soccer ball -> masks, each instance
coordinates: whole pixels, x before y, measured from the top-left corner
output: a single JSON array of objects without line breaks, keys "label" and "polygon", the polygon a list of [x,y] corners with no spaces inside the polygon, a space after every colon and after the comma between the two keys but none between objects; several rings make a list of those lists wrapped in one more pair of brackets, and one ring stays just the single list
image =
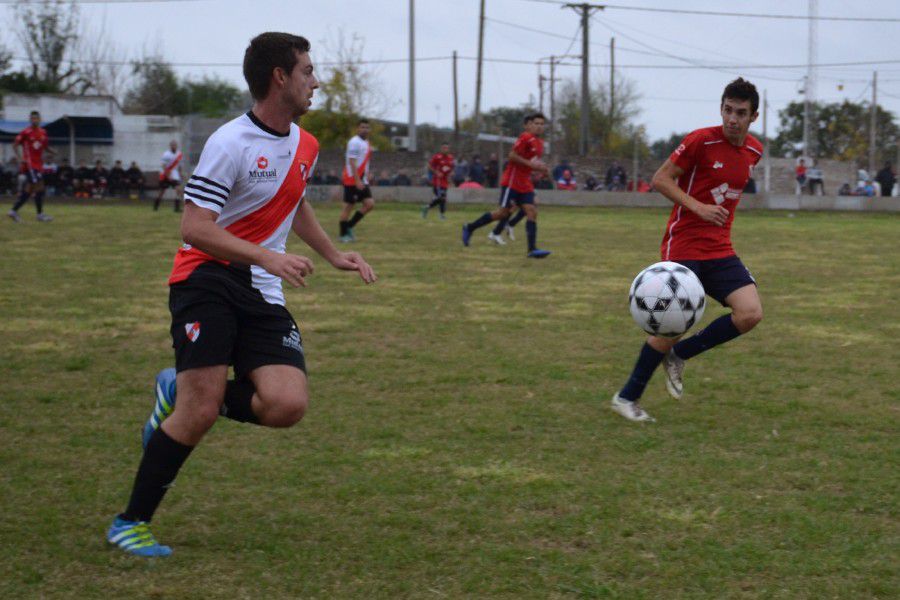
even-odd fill
[{"label": "soccer ball", "polygon": [[663,261],[649,266],[639,273],[632,283],[629,294],[630,311],[636,323],[649,334],[662,337],[677,337],[683,335],[695,323],[701,319],[705,308],[705,291],[698,277],[688,268],[675,262]]}]

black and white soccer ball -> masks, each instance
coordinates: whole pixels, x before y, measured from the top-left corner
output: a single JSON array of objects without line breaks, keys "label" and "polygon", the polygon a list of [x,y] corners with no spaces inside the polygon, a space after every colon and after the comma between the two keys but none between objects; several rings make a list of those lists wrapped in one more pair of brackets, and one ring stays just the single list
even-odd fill
[{"label": "black and white soccer ball", "polygon": [[682,335],[702,318],[705,308],[705,291],[698,277],[688,268],[675,262],[663,261],[649,266],[639,273],[632,283],[629,294],[630,311],[635,321],[643,330],[652,335],[664,337],[677,337]]}]

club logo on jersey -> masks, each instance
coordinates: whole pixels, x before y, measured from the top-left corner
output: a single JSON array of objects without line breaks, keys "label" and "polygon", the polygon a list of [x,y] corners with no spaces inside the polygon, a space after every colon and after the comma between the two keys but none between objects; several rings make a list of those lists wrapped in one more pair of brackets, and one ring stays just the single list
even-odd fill
[{"label": "club logo on jersey", "polygon": [[726,199],[731,200],[736,200],[740,198],[742,190],[738,189],[730,188],[726,182],[710,190],[716,204],[720,205],[725,202]]},{"label": "club logo on jersey", "polygon": [[724,164],[722,163],[723,162],[715,161],[712,168],[715,169],[719,169],[724,167]]},{"label": "club logo on jersey", "polygon": [[300,335],[299,331],[292,327],[292,329],[289,335],[283,337],[283,346],[297,351],[302,353],[303,352]]},{"label": "club logo on jersey", "polygon": [[268,169],[269,162],[266,156],[259,156],[255,162],[256,169],[252,169],[248,171],[249,183],[271,182],[278,178],[278,173],[276,168]]},{"label": "club logo on jersey", "polygon": [[188,338],[191,342],[195,342],[198,338],[200,334],[200,322],[195,322],[191,323],[187,323],[184,325],[186,334]]},{"label": "club logo on jersey", "polygon": [[264,156],[260,156],[257,160],[257,165],[258,169],[263,170],[265,170],[268,166],[268,161],[266,157]]},{"label": "club logo on jersey", "polygon": [[675,154],[680,156],[685,150],[686,148],[685,144],[681,144],[675,149]]}]

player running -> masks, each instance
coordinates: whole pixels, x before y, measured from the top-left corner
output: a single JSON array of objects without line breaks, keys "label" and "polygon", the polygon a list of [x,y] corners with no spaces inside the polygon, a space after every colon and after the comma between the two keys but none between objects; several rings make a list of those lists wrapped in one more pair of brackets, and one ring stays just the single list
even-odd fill
[{"label": "player running", "polygon": [[[314,268],[309,258],[284,252],[290,229],[335,268],[357,272],[366,284],[376,281],[375,273],[357,252],[338,252],[318,222],[311,205],[302,198],[318,157],[318,141],[294,122],[308,110],[318,84],[309,55],[310,43],[300,36],[270,32],[254,37],[244,55],[243,72],[255,102],[251,111],[223,125],[208,140],[185,190],[185,209],[181,227],[184,244],[177,254],[169,281],[176,369],[164,369],[156,378],[156,404],[143,432],[144,451],[127,508],[113,520],[106,539],[131,554],[148,557],[171,555],[171,548],[158,544],[148,526],[151,519],[184,462],[220,414],[233,420],[273,427],[291,427],[303,417],[309,399],[301,334],[285,305],[281,281],[300,287]],[[228,380],[228,365],[234,364],[235,378]]]},{"label": "player running", "polygon": [[439,206],[440,216],[440,220],[446,220],[445,216],[447,199],[447,190],[449,186],[449,178],[453,171],[455,161],[453,155],[449,153],[450,148],[448,144],[444,142],[441,146],[440,152],[433,155],[429,161],[428,166],[432,176],[432,184],[434,197],[430,203],[422,207],[422,215],[423,219],[427,218],[429,210],[435,206]]},{"label": "player running", "polygon": [[[340,242],[352,242],[356,240],[353,229],[374,207],[375,203],[369,186],[368,177],[372,150],[368,139],[370,131],[370,125],[368,120],[362,118],[358,123],[356,135],[348,141],[345,157],[345,165],[343,173],[344,199],[344,205],[340,217]],[[356,202],[361,202],[362,206],[350,219],[350,214]]]},{"label": "player running", "polygon": [[732,309],[731,314],[720,317],[696,334],[681,341],[651,335],[642,348],[633,372],[623,388],[612,399],[612,409],[631,421],[654,421],[637,403],[656,368],[663,361],[668,393],[679,400],[683,392],[682,376],[686,360],[751,330],[762,320],[762,307],[755,280],[732,249],[730,231],[742,191],[762,155],[762,144],[747,132],[758,116],[759,97],[755,86],[740,77],[727,85],[721,99],[721,125],[696,130],[689,134],[653,176],[653,186],[674,204],[661,245],[662,259],[677,262],[691,269],[701,280],[707,295]]},{"label": "player running", "polygon": [[161,169],[159,177],[159,191],[156,199],[154,203],[154,211],[158,210],[159,207],[166,190],[170,188],[174,189],[175,194],[174,207],[174,212],[180,212],[180,196],[182,192],[181,188],[182,180],[181,166],[183,155],[178,149],[178,145],[176,140],[172,140],[168,150],[162,155],[161,162]]},{"label": "player running", "polygon": [[8,217],[17,223],[22,221],[18,211],[27,201],[29,197],[33,195],[37,213],[37,221],[46,222],[52,221],[52,217],[43,213],[43,199],[45,191],[45,185],[43,179],[43,152],[55,156],[56,152],[49,146],[49,138],[46,131],[40,125],[41,120],[39,111],[31,111],[30,116],[30,125],[17,135],[13,143],[13,147],[20,164],[20,172],[25,175],[25,183],[17,201],[8,213]]},{"label": "player running", "polygon": [[[540,138],[545,128],[545,116],[538,112],[525,116],[525,132],[519,136],[508,156],[508,163],[503,173],[501,185],[500,207],[493,212],[486,212],[476,220],[462,226],[462,243],[468,247],[473,232],[479,228],[492,222],[508,218],[512,211],[514,204],[525,211],[527,220],[526,226],[528,241],[528,250],[527,257],[538,259],[547,257],[551,252],[536,248],[537,230],[537,209],[534,202],[534,187],[531,177],[532,171],[538,171],[549,175],[549,167],[540,160],[543,153],[543,142]],[[493,233],[488,237],[495,241]]]}]

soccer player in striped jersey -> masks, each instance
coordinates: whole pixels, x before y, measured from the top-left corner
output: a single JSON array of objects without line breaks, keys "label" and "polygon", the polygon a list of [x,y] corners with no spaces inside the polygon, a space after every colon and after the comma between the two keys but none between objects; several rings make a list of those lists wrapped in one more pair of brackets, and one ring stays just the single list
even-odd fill
[{"label": "soccer player in striped jersey", "polygon": [[[305,355],[299,328],[284,304],[281,281],[301,287],[313,270],[311,259],[285,252],[286,239],[291,230],[335,268],[356,272],[366,284],[376,280],[373,270],[357,252],[339,252],[318,223],[311,204],[304,200],[305,188],[318,159],[318,140],[294,124],[308,109],[318,84],[309,55],[310,43],[300,36],[270,32],[254,37],[245,53],[243,71],[255,104],[249,112],[223,125],[208,139],[195,170],[185,188],[185,208],[181,228],[184,243],[176,255],[169,282],[175,369],[164,369],[156,378],[156,405],[143,431],[144,450],[126,510],[115,518],[107,534],[108,541],[131,554],[142,556],[169,556],[171,549],[156,542],[148,524],[186,459],[220,415],[236,421],[281,428],[290,427],[303,417],[308,401]],[[228,365],[234,365],[234,379],[228,379]]]},{"label": "soccer player in striped jersey", "polygon": [[154,203],[154,211],[158,210],[163,197],[167,189],[173,189],[176,197],[173,206],[175,212],[180,212],[180,198],[182,179],[182,169],[183,153],[178,150],[178,145],[176,140],[171,140],[168,151],[164,152],[161,158],[161,168],[159,176],[159,191]]},{"label": "soccer player in striped jersey", "polygon": [[749,127],[758,117],[759,95],[754,85],[740,77],[727,85],[721,98],[721,124],[692,131],[658,170],[653,179],[653,186],[674,204],[661,244],[661,260],[677,262],[692,270],[699,278],[707,295],[733,310],[730,314],[719,317],[695,335],[681,340],[651,336],[643,346],[630,377],[622,389],[612,397],[612,409],[633,422],[653,420],[638,403],[656,367],[664,362],[667,390],[674,399],[682,398],[685,361],[752,330],[762,320],[762,307],[755,280],[732,248],[730,233],[736,210],[743,190],[762,154],[762,144],[749,133]]},{"label": "soccer player in striped jersey", "polygon": [[[356,240],[353,229],[374,207],[375,203],[370,189],[368,179],[372,149],[368,139],[370,131],[370,124],[368,120],[362,119],[358,122],[357,134],[348,141],[345,156],[345,164],[343,173],[344,203],[339,222],[341,242],[351,242]],[[350,216],[354,207],[357,202],[361,203],[361,207]]]},{"label": "soccer player in striped jersey", "polygon": [[17,135],[13,143],[14,151],[19,159],[21,172],[25,175],[25,184],[18,200],[7,215],[16,222],[22,221],[17,211],[27,202],[29,197],[33,195],[37,213],[37,220],[43,222],[53,221],[51,217],[43,212],[43,199],[45,191],[45,185],[43,179],[43,153],[56,154],[49,146],[49,138],[46,131],[40,125],[40,115],[38,111],[31,111],[30,116],[30,125]]}]

